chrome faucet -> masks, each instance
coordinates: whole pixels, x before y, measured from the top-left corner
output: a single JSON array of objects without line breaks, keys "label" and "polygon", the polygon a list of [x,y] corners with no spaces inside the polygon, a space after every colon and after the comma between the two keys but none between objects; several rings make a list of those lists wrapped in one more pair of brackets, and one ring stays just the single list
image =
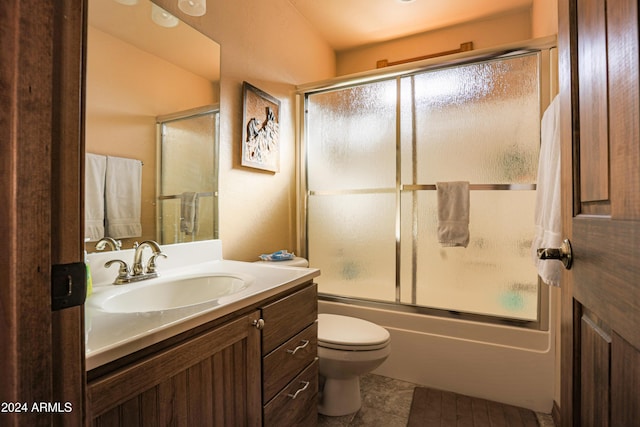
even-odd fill
[{"label": "chrome faucet", "polygon": [[[158,275],[156,264],[157,257],[168,257],[161,250],[159,244],[152,240],[144,241],[135,248],[133,264],[131,270],[126,262],[118,259],[112,260],[105,263],[106,268],[110,267],[113,263],[120,263],[118,275],[114,281],[116,285],[140,281],[157,277]],[[142,264],[142,255],[145,247],[151,248],[153,252],[147,263],[146,270]]]},{"label": "chrome faucet", "polygon": [[112,250],[110,251],[117,251],[121,249],[122,244],[120,240],[116,240],[110,237],[102,237],[95,245],[95,249],[99,251],[100,251],[104,250],[108,245],[110,249]]}]

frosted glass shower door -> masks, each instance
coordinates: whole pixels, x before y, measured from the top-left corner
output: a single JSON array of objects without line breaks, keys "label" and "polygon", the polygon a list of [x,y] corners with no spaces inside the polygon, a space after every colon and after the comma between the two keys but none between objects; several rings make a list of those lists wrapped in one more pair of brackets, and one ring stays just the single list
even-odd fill
[{"label": "frosted glass shower door", "polygon": [[[206,240],[217,238],[217,160],[218,110],[211,110],[179,117],[174,117],[158,123],[159,139],[158,214],[158,241],[164,244]],[[191,209],[185,208],[182,197],[191,193],[197,194],[196,200]],[[185,214],[189,215],[189,223],[185,224]],[[194,200],[186,198],[188,202]]]},{"label": "frosted glass shower door", "polygon": [[[535,186],[540,139],[539,54],[514,57],[427,72],[402,79],[402,96],[414,102],[403,102],[402,161],[402,182],[407,191],[402,192],[402,302],[458,312],[473,313],[515,319],[536,320],[538,312],[538,287],[537,274],[531,261],[530,248],[534,230]],[[467,181],[471,183],[470,200],[470,241],[467,247],[442,247],[437,240],[437,201],[435,183],[443,181]]]},{"label": "frosted glass shower door", "polygon": [[309,140],[307,155],[308,209],[307,228],[309,261],[312,266],[321,268],[323,274],[317,280],[320,292],[339,295],[395,302],[395,284],[396,158],[396,81],[385,81],[367,85],[313,95],[307,98],[307,132]]},{"label": "frosted glass shower door", "polygon": [[[463,313],[465,317],[487,321],[538,322],[540,291],[530,251],[534,230],[535,192],[540,139],[542,55],[539,51],[478,62],[411,72],[383,80],[318,90],[305,95],[306,210],[307,254],[311,265],[323,271],[317,280],[322,294],[409,306],[415,311],[446,315]],[[470,240],[467,247],[442,247],[437,240],[437,182],[468,181],[470,185]]]}]

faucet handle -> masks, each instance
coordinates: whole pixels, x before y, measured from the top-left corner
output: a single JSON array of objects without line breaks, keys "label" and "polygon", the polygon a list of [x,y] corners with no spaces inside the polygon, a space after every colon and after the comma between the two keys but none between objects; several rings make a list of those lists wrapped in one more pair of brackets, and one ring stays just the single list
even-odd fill
[{"label": "faucet handle", "polygon": [[157,272],[156,267],[156,261],[157,257],[160,257],[167,258],[167,255],[161,252],[157,253],[155,253],[149,258],[146,269],[146,273],[148,274]]},{"label": "faucet handle", "polygon": [[114,284],[120,284],[127,283],[130,277],[130,271],[128,266],[126,262],[118,259],[108,261],[104,264],[105,268],[109,268],[113,263],[119,263],[120,265],[118,275],[114,281]]}]

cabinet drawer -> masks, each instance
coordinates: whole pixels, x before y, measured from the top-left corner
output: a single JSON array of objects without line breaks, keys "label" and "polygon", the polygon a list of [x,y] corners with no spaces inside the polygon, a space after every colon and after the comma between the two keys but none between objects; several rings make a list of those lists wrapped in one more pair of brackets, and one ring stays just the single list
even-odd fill
[{"label": "cabinet drawer", "polygon": [[264,407],[264,426],[274,426],[278,427],[285,426],[292,426],[311,427],[317,425],[317,403],[318,381],[318,362],[316,359],[312,364],[307,367],[301,374],[292,381],[275,397]]},{"label": "cabinet drawer", "polygon": [[263,365],[263,391],[264,401],[267,402],[274,396],[304,368],[312,362],[317,355],[317,321],[270,353],[264,358]]},{"label": "cabinet drawer", "polygon": [[317,318],[317,286],[314,284],[305,288],[262,308],[262,317],[265,323],[262,333],[262,354],[266,355],[314,322]]}]

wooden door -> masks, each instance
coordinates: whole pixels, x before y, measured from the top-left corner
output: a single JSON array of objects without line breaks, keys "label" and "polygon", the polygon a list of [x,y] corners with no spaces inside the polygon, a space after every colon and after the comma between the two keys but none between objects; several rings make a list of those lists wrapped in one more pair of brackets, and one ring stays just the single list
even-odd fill
[{"label": "wooden door", "polygon": [[562,284],[562,318],[561,409],[563,426],[640,426],[640,134],[638,30],[638,0],[559,0],[559,38],[563,179],[563,227],[573,245],[574,261],[572,269],[564,273]]},{"label": "wooden door", "polygon": [[3,0],[0,4],[0,178],[1,207],[0,214],[0,362],[0,426],[84,425],[84,350],[81,306],[51,312],[51,265],[82,261],[81,134],[82,41],[84,0],[43,1],[39,0]]}]

